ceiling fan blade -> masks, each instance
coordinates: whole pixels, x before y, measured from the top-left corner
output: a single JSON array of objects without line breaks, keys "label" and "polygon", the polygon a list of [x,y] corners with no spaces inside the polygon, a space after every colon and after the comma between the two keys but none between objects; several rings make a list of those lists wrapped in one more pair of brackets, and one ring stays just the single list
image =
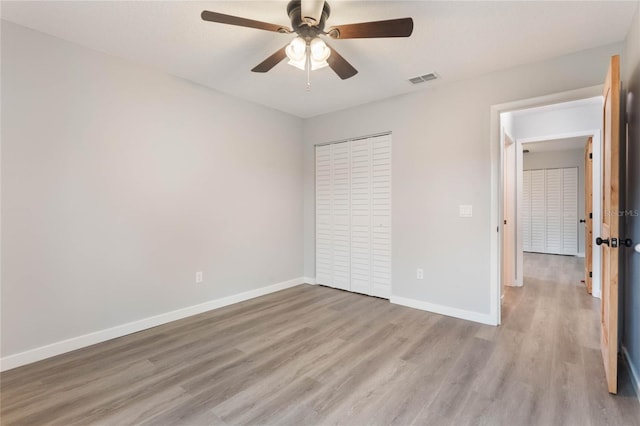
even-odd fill
[{"label": "ceiling fan blade", "polygon": [[324,0],[301,0],[301,17],[303,22],[307,22],[312,21],[310,23],[316,24],[320,21],[325,2]]},{"label": "ceiling fan blade", "polygon": [[261,73],[266,73],[279,63],[286,57],[285,46],[277,51],[255,67],[250,71]]},{"label": "ceiling fan blade", "polygon": [[201,18],[206,21],[226,24],[263,30],[284,33],[290,33],[293,31],[286,27],[279,25],[238,17],[204,10],[201,14]]},{"label": "ceiling fan blade", "polygon": [[331,53],[327,61],[330,68],[343,80],[347,79],[355,75],[359,72],[348,62],[333,48],[329,47],[331,51]]},{"label": "ceiling fan blade", "polygon": [[412,34],[413,28],[413,22],[412,18],[403,18],[398,19],[351,24],[342,25],[331,27],[327,32],[328,35],[335,39],[373,38],[398,37],[408,37]]}]

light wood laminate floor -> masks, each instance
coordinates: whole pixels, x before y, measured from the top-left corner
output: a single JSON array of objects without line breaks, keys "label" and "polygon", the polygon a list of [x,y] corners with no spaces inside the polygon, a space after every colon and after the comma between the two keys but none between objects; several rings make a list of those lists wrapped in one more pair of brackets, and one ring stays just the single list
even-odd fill
[{"label": "light wood laminate floor", "polygon": [[2,425],[78,424],[211,425],[259,424],[310,425],[338,424],[459,425],[640,425],[640,404],[633,392],[625,368],[621,365],[619,396],[608,395],[599,348],[598,303],[586,293],[581,282],[582,260],[570,257],[528,254],[525,261],[525,287],[506,289],[502,327],[491,327],[394,305],[382,300],[318,286],[303,285],[100,344],[0,374]]}]

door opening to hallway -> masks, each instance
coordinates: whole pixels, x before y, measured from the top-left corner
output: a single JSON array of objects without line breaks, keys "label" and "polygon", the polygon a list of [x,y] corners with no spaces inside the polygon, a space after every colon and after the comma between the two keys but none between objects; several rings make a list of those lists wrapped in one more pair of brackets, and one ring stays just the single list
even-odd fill
[{"label": "door opening to hallway", "polygon": [[[541,300],[556,301],[555,292],[565,292],[559,312],[548,312],[542,322],[559,332],[552,336],[552,342],[560,342],[555,350],[562,352],[589,345],[591,331],[597,331],[608,393],[617,393],[619,381],[618,356],[618,260],[617,252],[619,228],[616,216],[609,213],[619,211],[620,81],[620,57],[615,55],[610,62],[602,96],[593,98],[593,108],[576,101],[539,108],[526,120],[518,116],[528,112],[501,112],[500,117],[500,129],[505,134],[516,135],[516,158],[505,158],[501,168],[501,178],[504,179],[510,162],[516,162],[516,191],[517,230],[515,243],[501,245],[499,252],[503,263],[509,258],[503,251],[516,249],[516,279],[502,277],[502,284],[512,282],[525,286],[522,292],[504,291],[505,307],[502,313],[505,319],[513,316],[514,301],[509,297],[528,295],[526,306],[538,306]],[[532,165],[525,166],[524,154],[530,152],[528,143],[545,142],[579,136],[590,136],[590,140],[580,142],[586,150],[578,153],[584,161],[573,167],[558,164]],[[578,301],[590,293],[601,299],[597,310],[582,309],[598,322],[585,333],[578,327],[591,324],[588,318],[581,320],[575,318],[565,323],[563,311],[573,311],[571,303],[577,301],[573,294],[576,289],[583,292]],[[555,113],[557,119],[559,109],[571,119],[560,120],[561,124],[584,125],[581,121],[588,118],[591,111],[590,130],[577,130],[558,132],[550,115]],[[592,250],[585,269],[583,257],[590,244],[585,244],[585,237],[599,236],[594,242],[599,246]],[[503,191],[500,205],[514,203],[512,192]],[[551,136],[540,128],[545,126],[555,129],[555,138]],[[585,200],[589,196],[593,212],[585,211]],[[576,211],[586,216],[578,221],[587,225],[578,227]],[[559,155],[546,159],[554,164],[559,160]],[[542,135],[522,135],[532,129]],[[593,193],[584,187],[584,181],[590,182]],[[532,328],[539,325],[530,314]],[[581,177],[583,189],[576,192]],[[505,148],[503,143],[500,148],[502,154]],[[590,175],[585,179],[585,169]],[[570,347],[563,347],[568,340]],[[581,163],[584,170],[578,172]],[[528,292],[527,287],[537,289]],[[573,332],[563,336],[567,330]],[[580,286],[575,283],[579,277]]]}]

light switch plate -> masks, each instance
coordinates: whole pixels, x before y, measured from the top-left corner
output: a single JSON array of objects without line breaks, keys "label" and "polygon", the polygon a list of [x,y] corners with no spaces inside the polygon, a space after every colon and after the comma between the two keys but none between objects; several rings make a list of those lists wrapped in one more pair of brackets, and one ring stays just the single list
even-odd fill
[{"label": "light switch plate", "polygon": [[459,217],[466,217],[464,218],[472,217],[472,205],[459,205]]}]

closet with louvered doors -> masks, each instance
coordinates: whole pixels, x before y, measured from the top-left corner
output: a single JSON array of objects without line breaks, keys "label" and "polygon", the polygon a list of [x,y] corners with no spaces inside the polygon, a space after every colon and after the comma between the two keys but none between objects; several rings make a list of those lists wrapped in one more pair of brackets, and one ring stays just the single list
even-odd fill
[{"label": "closet with louvered doors", "polygon": [[578,169],[574,167],[564,168],[528,170],[523,171],[522,206],[522,222],[523,250],[529,252],[574,255],[578,254]]},{"label": "closet with louvered doors", "polygon": [[391,135],[385,135],[359,139],[316,147],[316,283],[351,291],[385,298],[389,298],[391,293]]}]

